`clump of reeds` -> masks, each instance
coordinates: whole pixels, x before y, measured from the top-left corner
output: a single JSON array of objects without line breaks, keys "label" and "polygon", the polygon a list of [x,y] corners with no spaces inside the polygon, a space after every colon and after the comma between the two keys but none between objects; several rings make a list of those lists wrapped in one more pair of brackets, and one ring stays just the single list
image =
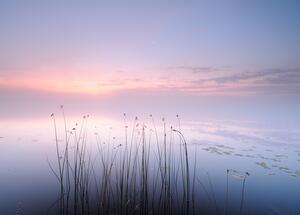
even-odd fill
[{"label": "clump of reeds", "polygon": [[[120,142],[112,135],[112,128],[107,134],[95,128],[94,136],[96,141],[96,150],[89,145],[88,136],[88,123],[89,115],[83,116],[80,123],[76,123],[69,131],[63,106],[60,106],[64,127],[64,142],[59,142],[56,119],[54,114],[51,115],[54,127],[55,143],[57,165],[56,169],[49,161],[49,165],[59,184],[59,193],[58,198],[50,208],[49,213],[56,204],[58,209],[57,213],[61,215],[76,214],[120,214],[124,215],[135,214],[180,214],[187,215],[200,213],[197,206],[198,202],[196,195],[198,188],[197,181],[206,189],[199,179],[196,166],[197,156],[196,150],[194,157],[194,167],[191,173],[189,146],[181,129],[179,116],[177,114],[178,125],[168,127],[165,118],[157,125],[152,114],[148,123],[140,121],[136,116],[132,123],[128,123],[127,115],[123,113],[124,123],[124,141]],[[242,198],[240,214],[242,210],[244,197]],[[215,205],[217,203],[213,195]],[[210,183],[211,191],[213,185]],[[243,196],[244,192],[244,179],[243,188]]]}]

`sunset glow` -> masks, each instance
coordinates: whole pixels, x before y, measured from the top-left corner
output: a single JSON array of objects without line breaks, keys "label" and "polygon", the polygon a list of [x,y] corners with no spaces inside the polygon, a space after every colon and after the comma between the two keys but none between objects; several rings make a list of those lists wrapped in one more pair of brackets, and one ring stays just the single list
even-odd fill
[{"label": "sunset glow", "polygon": [[225,215],[300,214],[299,194],[300,164],[300,0],[141,0],[137,1],[123,0],[0,0],[0,215],[20,214],[25,215],[103,215],[107,214],[124,215]]},{"label": "sunset glow", "polygon": [[[82,8],[82,3],[77,2],[70,8],[67,3],[39,4],[32,5],[19,2],[15,4],[4,2],[1,6],[0,24],[7,30],[1,32],[0,88],[5,89],[15,88],[60,93],[97,94],[109,94],[131,90],[182,93],[200,95],[231,95],[294,94],[299,91],[299,48],[296,44],[300,33],[296,21],[290,22],[291,17],[299,19],[295,7],[288,6],[283,7],[278,3],[272,5],[248,2],[242,5],[237,2],[215,4],[207,2],[166,4],[139,3],[131,7],[125,3],[116,8],[110,3],[101,4],[96,2]],[[253,14],[256,14],[257,22],[253,21]],[[229,8],[226,13],[224,7]],[[267,7],[266,11],[261,8]],[[205,10],[195,8],[206,8]]]}]

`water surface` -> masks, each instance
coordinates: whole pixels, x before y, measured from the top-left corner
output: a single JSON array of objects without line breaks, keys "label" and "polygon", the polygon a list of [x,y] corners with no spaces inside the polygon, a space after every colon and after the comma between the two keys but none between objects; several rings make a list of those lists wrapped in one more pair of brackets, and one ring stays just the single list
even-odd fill
[{"label": "water surface", "polygon": [[[272,127],[249,121],[219,121],[215,120],[195,121],[180,120],[180,129],[187,141],[192,169],[195,162],[197,163],[196,174],[203,184],[197,184],[197,200],[196,204],[200,207],[204,205],[208,207],[211,203],[208,196],[215,195],[218,209],[222,211],[225,203],[226,187],[226,172],[229,168],[234,174],[229,174],[229,193],[228,206],[231,213],[238,213],[241,197],[242,181],[238,174],[251,173],[246,182],[245,193],[244,214],[300,214],[300,202],[299,198],[300,188],[300,132],[297,130]],[[59,190],[58,184],[47,162],[47,158],[55,168],[56,164],[55,155],[55,139],[52,119],[48,117],[36,119],[7,119],[0,122],[0,155],[0,188],[1,192],[0,207],[1,214],[13,214],[17,211],[22,211],[22,214],[45,213],[57,198]],[[92,152],[97,151],[95,133],[100,134],[102,143],[110,144],[112,149],[120,144],[124,144],[124,122],[122,117],[112,119],[94,116],[90,116],[87,126],[87,141]],[[63,117],[57,116],[58,140],[62,145],[64,136]],[[67,129],[71,131],[73,127],[82,122],[82,116],[75,116],[67,119]],[[148,130],[153,129],[153,123],[149,116],[144,116],[137,120],[140,124],[144,123]],[[155,121],[157,131],[161,141],[163,129],[163,122],[158,116]],[[178,119],[175,115],[173,119],[166,119],[167,130],[172,124],[173,128],[179,129]],[[128,117],[126,122],[129,130],[136,124],[134,117]],[[174,150],[179,152],[180,144],[175,136],[174,143]],[[214,205],[208,211],[215,213]],[[155,160],[155,152],[151,159]],[[208,189],[208,195],[203,189]],[[176,157],[176,163],[180,157]],[[212,187],[209,183],[210,178]]]}]

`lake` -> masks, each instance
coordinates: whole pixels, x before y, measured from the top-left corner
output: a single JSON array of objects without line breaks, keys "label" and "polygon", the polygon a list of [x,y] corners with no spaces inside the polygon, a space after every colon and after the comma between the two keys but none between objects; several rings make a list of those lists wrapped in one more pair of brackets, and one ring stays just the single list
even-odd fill
[{"label": "lake", "polygon": [[[118,176],[125,152],[126,132],[128,148],[132,144],[132,155],[136,153],[139,160],[136,168],[141,168],[143,141],[148,156],[149,191],[154,189],[151,181],[158,172],[160,159],[164,163],[164,143],[166,143],[166,159],[169,163],[168,170],[170,174],[169,180],[170,188],[179,192],[183,192],[182,187],[183,177],[175,181],[174,177],[187,169],[180,167],[184,153],[184,141],[176,131],[180,131],[186,140],[191,180],[191,192],[194,197],[193,207],[198,211],[209,214],[224,214],[226,209],[226,214],[239,214],[242,196],[243,198],[242,214],[300,214],[300,130],[267,125],[249,121],[193,120],[185,120],[179,116],[163,120],[154,116],[142,116],[138,118],[120,115],[116,117],[78,116],[67,117],[67,133],[70,137],[70,155],[75,146],[71,136],[76,136],[77,130],[77,141],[80,141],[80,127],[85,133],[82,137],[87,150],[92,158],[94,176],[90,178],[90,187],[95,186],[93,178],[100,177],[103,173],[103,165],[98,153],[102,153],[102,158],[109,163],[115,155],[114,172],[111,181]],[[57,140],[55,137],[53,119],[50,115],[43,118],[4,119],[0,123],[0,188],[1,192],[0,209],[1,214],[32,214],[57,213],[58,207],[55,203],[59,195],[59,184],[50,166],[56,171],[58,167],[56,145],[56,140],[62,157],[63,157],[65,133],[63,115],[59,111],[55,116],[57,131]],[[166,131],[166,138],[164,141],[164,124]],[[157,178],[158,183],[164,183]],[[244,179],[244,193],[242,193]],[[91,193],[95,192],[92,187]]]}]

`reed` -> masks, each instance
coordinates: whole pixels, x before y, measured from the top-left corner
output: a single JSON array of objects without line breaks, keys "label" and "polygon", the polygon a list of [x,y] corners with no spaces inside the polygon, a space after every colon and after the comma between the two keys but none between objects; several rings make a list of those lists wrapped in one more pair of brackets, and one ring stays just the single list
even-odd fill
[{"label": "reed", "polygon": [[[54,114],[51,115],[54,128],[56,158],[57,168],[47,159],[50,168],[59,184],[59,194],[57,199],[49,209],[50,212],[56,205],[60,215],[110,214],[120,214],[124,215],[135,214],[145,215],[152,214],[183,214],[188,215],[201,213],[198,200],[195,195],[200,192],[197,182],[202,186],[219,215],[217,203],[212,184],[208,174],[211,196],[199,178],[197,168],[197,150],[194,151],[194,166],[190,170],[190,159],[189,146],[181,129],[179,116],[177,114],[178,127],[171,126],[167,130],[167,122],[164,117],[157,125],[152,114],[149,121],[143,122],[136,116],[130,126],[125,112],[123,116],[124,124],[124,138],[122,142],[113,136],[113,131],[111,127],[108,132],[100,131],[96,126],[94,134],[96,144],[93,147],[88,139],[89,115],[83,116],[80,123],[76,123],[69,131],[63,105],[60,109],[62,116],[64,142],[59,142],[59,134],[57,128],[57,124]],[[243,183],[240,211],[241,215],[244,202],[246,176]],[[228,171],[227,178],[226,203],[223,214],[227,214],[228,190]]]},{"label": "reed", "polygon": [[251,175],[247,172],[246,172],[243,178],[242,186],[242,190],[241,203],[239,211],[239,214],[241,215],[242,213],[244,203],[245,189],[245,185],[247,177]]}]

